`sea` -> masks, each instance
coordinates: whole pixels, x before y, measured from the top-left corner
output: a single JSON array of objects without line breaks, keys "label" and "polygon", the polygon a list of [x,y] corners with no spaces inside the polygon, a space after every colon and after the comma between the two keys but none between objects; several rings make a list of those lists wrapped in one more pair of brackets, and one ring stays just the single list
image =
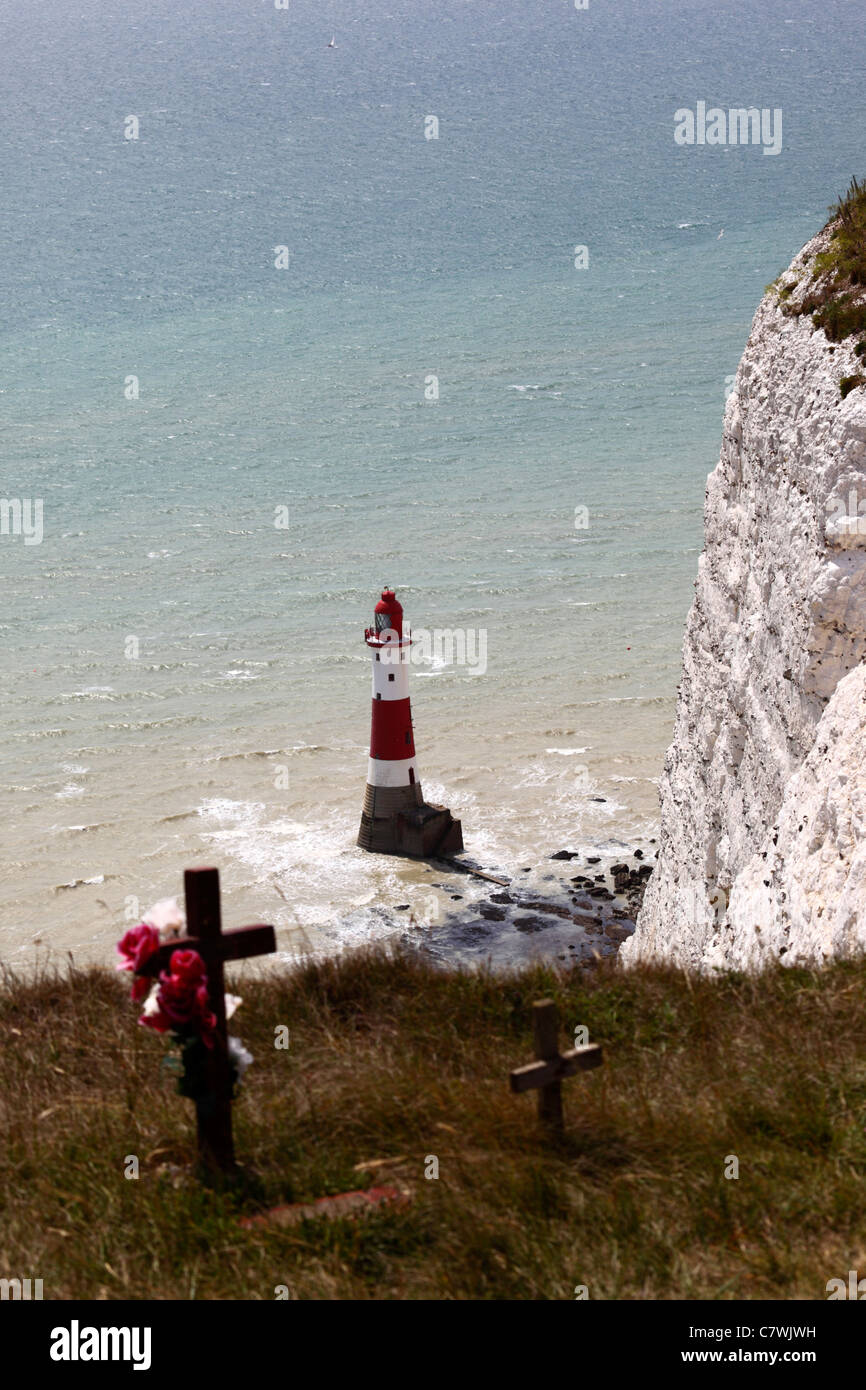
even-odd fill
[{"label": "sea", "polygon": [[[683,630],[700,555],[705,482],[718,457],[725,401],[762,291],[821,224],[853,175],[866,173],[865,8],[845,0],[588,0],[148,0],[0,1],[2,303],[0,350],[2,714],[0,746],[0,962],[19,970],[45,957],[111,963],[117,938],[157,900],[181,893],[186,866],[219,866],[225,926],[273,922],[281,958],[414,935],[445,955],[492,885],[452,869],[366,853],[355,846],[367,772],[371,661],[363,637],[384,584],[393,586],[421,643],[409,676],[423,792],[462,818],[467,863],[555,898],[571,866],[549,858],[563,848],[607,862],[658,841],[658,784],[675,712]],[[700,104],[781,113],[782,146],[676,143],[675,112]]]}]

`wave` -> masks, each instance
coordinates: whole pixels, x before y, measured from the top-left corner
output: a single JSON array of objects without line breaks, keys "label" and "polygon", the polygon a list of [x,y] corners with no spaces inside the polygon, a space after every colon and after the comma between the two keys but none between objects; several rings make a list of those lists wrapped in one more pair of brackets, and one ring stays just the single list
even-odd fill
[{"label": "wave", "polygon": [[517,384],[509,385],[507,389],[515,391],[532,399],[538,396],[544,396],[548,395],[552,398],[561,398],[563,393],[561,389],[554,389],[554,383],[549,384],[527,384],[523,385]]},{"label": "wave", "polygon": [[215,754],[203,759],[204,763],[217,763],[239,761],[261,758],[290,757],[300,754],[330,752],[335,751],[331,746],[325,745],[298,743],[285,748],[274,748],[262,750],[242,750]]},{"label": "wave", "polygon": [[108,880],[105,874],[101,874],[90,878],[82,879],[76,879],[70,882],[55,885],[53,892],[58,893],[76,888],[80,886],[87,886],[103,884]]},{"label": "wave", "polygon": [[557,395],[562,393],[555,388],[561,388],[562,383],[556,382],[550,383],[522,384],[510,384],[507,389],[521,392],[534,391],[532,392],[555,391]]},{"label": "wave", "polygon": [[75,824],[56,828],[59,834],[72,834],[85,833],[109,828],[112,822],[98,822],[87,824]]}]

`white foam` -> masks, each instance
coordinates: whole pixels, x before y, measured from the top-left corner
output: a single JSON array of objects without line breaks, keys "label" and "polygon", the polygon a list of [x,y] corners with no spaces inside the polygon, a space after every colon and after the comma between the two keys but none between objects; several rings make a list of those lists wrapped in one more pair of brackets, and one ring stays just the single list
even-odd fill
[{"label": "white foam", "polygon": [[104,873],[90,878],[80,879],[75,879],[69,882],[60,884],[55,887],[55,892],[69,889],[73,889],[79,886],[89,886],[102,884],[106,881]]}]

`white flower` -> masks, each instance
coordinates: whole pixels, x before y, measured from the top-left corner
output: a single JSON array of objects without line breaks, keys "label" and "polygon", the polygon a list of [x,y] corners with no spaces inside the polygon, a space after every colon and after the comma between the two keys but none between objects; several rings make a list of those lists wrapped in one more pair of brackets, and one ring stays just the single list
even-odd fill
[{"label": "white flower", "polygon": [[228,1052],[230,1060],[235,1070],[238,1084],[242,1080],[244,1072],[254,1059],[252,1055],[237,1037],[229,1036],[228,1041]]},{"label": "white flower", "polygon": [[160,936],[164,939],[170,939],[184,934],[186,928],[185,911],[180,907],[176,898],[166,898],[160,900],[150,908],[143,918],[144,923],[158,929]]},{"label": "white flower", "polygon": [[241,997],[230,994],[225,994],[225,1013],[227,1022],[230,1019],[243,1002]]},{"label": "white flower", "polygon": [[142,1016],[150,1016],[158,1011],[157,999],[159,987],[156,982],[152,988],[143,1007]]}]

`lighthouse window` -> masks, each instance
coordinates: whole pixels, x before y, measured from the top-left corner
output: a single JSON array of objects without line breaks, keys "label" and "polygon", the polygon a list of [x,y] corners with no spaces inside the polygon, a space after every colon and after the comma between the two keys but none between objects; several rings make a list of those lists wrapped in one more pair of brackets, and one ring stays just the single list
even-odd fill
[{"label": "lighthouse window", "polygon": [[392,672],[388,677],[388,681],[392,682],[395,680],[395,676]]},{"label": "lighthouse window", "polygon": [[375,615],[375,625],[377,633],[389,629],[391,625],[390,613],[384,612],[377,612]]},{"label": "lighthouse window", "polygon": [[405,741],[408,746],[411,741],[411,731],[407,730],[405,734]]}]

